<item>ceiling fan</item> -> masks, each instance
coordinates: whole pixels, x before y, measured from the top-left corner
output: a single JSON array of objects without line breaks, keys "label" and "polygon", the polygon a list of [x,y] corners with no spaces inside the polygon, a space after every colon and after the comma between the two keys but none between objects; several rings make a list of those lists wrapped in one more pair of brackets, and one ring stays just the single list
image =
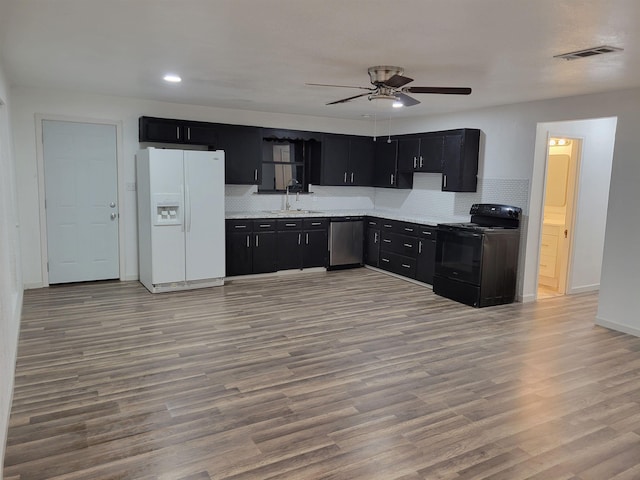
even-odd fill
[{"label": "ceiling fan", "polygon": [[307,85],[316,86],[352,88],[367,90],[367,92],[327,103],[326,105],[331,105],[345,103],[360,97],[367,96],[369,100],[385,99],[399,102],[403,106],[411,106],[419,104],[420,102],[406,93],[421,94],[440,94],[469,95],[472,88],[460,87],[410,87],[406,85],[414,80],[408,77],[403,76],[404,69],[396,66],[374,66],[367,69],[370,77],[370,81],[373,87],[369,87],[338,85],[327,84],[307,83]]}]

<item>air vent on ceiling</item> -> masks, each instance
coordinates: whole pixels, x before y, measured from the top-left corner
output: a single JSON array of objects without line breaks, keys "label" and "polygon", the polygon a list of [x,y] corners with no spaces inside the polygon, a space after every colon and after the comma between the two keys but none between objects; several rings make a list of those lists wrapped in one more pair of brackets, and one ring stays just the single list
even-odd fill
[{"label": "air vent on ceiling", "polygon": [[604,45],[605,46],[600,46],[577,51],[562,54],[553,56],[556,58],[561,58],[567,60],[571,60],[609,53],[624,50],[621,48],[615,47]]}]

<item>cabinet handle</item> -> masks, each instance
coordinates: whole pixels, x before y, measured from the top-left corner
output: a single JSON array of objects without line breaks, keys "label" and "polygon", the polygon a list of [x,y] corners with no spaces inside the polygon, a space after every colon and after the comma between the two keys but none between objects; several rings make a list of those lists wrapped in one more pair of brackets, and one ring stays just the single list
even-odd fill
[{"label": "cabinet handle", "polygon": [[376,232],[374,232],[374,244],[377,243],[378,243],[378,233]]},{"label": "cabinet handle", "polygon": [[262,228],[268,228],[272,225],[268,224],[260,224],[259,227]]},{"label": "cabinet handle", "polygon": [[351,183],[354,183],[354,174],[352,171],[351,176]]},{"label": "cabinet handle", "polygon": [[431,236],[432,234],[432,232],[426,231],[421,232],[425,235]]},{"label": "cabinet handle", "polygon": [[404,230],[408,232],[413,232],[414,230],[413,228],[405,227]]},{"label": "cabinet handle", "polygon": [[234,229],[242,229],[247,228],[246,225],[236,225],[235,224]]},{"label": "cabinet handle", "polygon": [[394,176],[395,175],[391,174],[390,179],[390,184],[393,185],[394,185]]},{"label": "cabinet handle", "polygon": [[257,234],[255,238],[255,244],[257,248],[259,245],[259,237]]},{"label": "cabinet handle", "polygon": [[422,242],[420,239],[419,244],[418,253],[421,254],[422,250]]},{"label": "cabinet handle", "polygon": [[419,158],[419,165],[421,169],[423,166],[423,158],[421,155]]},{"label": "cabinet handle", "polygon": [[413,163],[414,169],[417,168],[417,157],[414,156],[413,159]]},{"label": "cabinet handle", "polygon": [[446,188],[447,186],[447,176],[445,173],[443,176],[443,188]]},{"label": "cabinet handle", "polygon": [[384,224],[382,225],[386,228],[390,228],[393,226],[390,224]]},{"label": "cabinet handle", "polygon": [[311,225],[313,226],[317,226],[321,225],[321,222],[312,222]]},{"label": "cabinet handle", "polygon": [[180,128],[178,125],[176,128],[177,136],[178,141],[180,138]]},{"label": "cabinet handle", "polygon": [[384,262],[388,262],[391,260],[384,258],[380,259]]},{"label": "cabinet handle", "polygon": [[258,171],[256,168],[254,171],[254,180],[257,181],[258,179]]},{"label": "cabinet handle", "polygon": [[251,236],[247,235],[246,240],[247,246],[246,244],[247,248],[250,248],[250,237]]},{"label": "cabinet handle", "polygon": [[392,243],[392,240],[387,239],[383,239],[383,242],[388,243]]},{"label": "cabinet handle", "polygon": [[405,243],[404,246],[408,248],[412,248],[414,246],[411,244]]},{"label": "cabinet handle", "polygon": [[411,268],[410,265],[404,264],[400,264],[403,266],[401,267],[407,268]]},{"label": "cabinet handle", "polygon": [[190,140],[190,127],[187,127],[187,140]]},{"label": "cabinet handle", "polygon": [[344,172],[344,179],[343,183],[347,183],[347,172]]},{"label": "cabinet handle", "polygon": [[306,233],[306,245],[309,245],[309,235],[310,234]]},{"label": "cabinet handle", "polygon": [[301,243],[301,235],[299,232],[298,237],[298,245],[302,244]]},{"label": "cabinet handle", "polygon": [[294,227],[297,225],[294,223],[286,223],[285,226],[288,227]]}]

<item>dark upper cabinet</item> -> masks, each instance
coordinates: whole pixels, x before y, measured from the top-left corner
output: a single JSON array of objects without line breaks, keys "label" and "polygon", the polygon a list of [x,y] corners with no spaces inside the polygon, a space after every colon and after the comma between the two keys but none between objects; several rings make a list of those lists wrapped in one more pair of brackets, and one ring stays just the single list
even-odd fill
[{"label": "dark upper cabinet", "polygon": [[261,129],[256,127],[233,125],[219,125],[217,136],[218,140],[214,148],[225,151],[225,184],[261,184],[262,140]]},{"label": "dark upper cabinet", "polygon": [[370,186],[373,178],[373,165],[374,149],[373,140],[369,137],[362,137],[333,134],[325,134],[322,138],[322,145],[321,164],[322,162],[320,185],[329,185]]},{"label": "dark upper cabinet", "polygon": [[444,135],[438,134],[429,134],[429,135],[418,137],[414,136],[408,137],[402,137],[398,139],[398,168],[400,172],[423,172],[440,173],[442,170],[442,165],[444,141]]},{"label": "dark upper cabinet", "polygon": [[374,167],[373,186],[377,187],[398,188],[412,188],[413,182],[413,178],[412,173],[402,172],[398,172],[397,160],[398,140],[393,140],[389,141],[379,139],[375,142],[374,153]]},{"label": "dark upper cabinet", "polygon": [[217,148],[218,136],[218,126],[215,124],[204,122],[190,122],[184,122],[183,127],[183,135],[185,143],[192,144],[213,146]]},{"label": "dark upper cabinet", "polygon": [[184,136],[183,121],[151,117],[139,117],[139,141],[142,142],[180,143],[184,143]]},{"label": "dark upper cabinet", "polygon": [[361,186],[371,186],[373,181],[374,163],[374,143],[372,137],[351,137],[349,144],[349,168],[350,172],[348,180],[350,185]]},{"label": "dark upper cabinet", "polygon": [[442,190],[456,192],[475,192],[477,189],[477,180],[479,147],[480,131],[476,129],[463,129],[454,131],[446,132],[444,140],[444,148],[442,168]]},{"label": "dark upper cabinet", "polygon": [[148,142],[171,143],[215,146],[217,139],[217,124],[202,122],[160,118],[143,116],[139,118],[139,142]]}]

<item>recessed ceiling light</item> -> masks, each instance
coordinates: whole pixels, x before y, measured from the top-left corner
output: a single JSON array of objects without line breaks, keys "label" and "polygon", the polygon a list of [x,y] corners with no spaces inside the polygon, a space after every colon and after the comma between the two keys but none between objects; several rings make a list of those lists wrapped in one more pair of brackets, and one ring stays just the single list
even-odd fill
[{"label": "recessed ceiling light", "polygon": [[168,74],[163,77],[163,79],[167,82],[174,83],[178,83],[182,81],[181,77],[177,75],[173,74]]}]

